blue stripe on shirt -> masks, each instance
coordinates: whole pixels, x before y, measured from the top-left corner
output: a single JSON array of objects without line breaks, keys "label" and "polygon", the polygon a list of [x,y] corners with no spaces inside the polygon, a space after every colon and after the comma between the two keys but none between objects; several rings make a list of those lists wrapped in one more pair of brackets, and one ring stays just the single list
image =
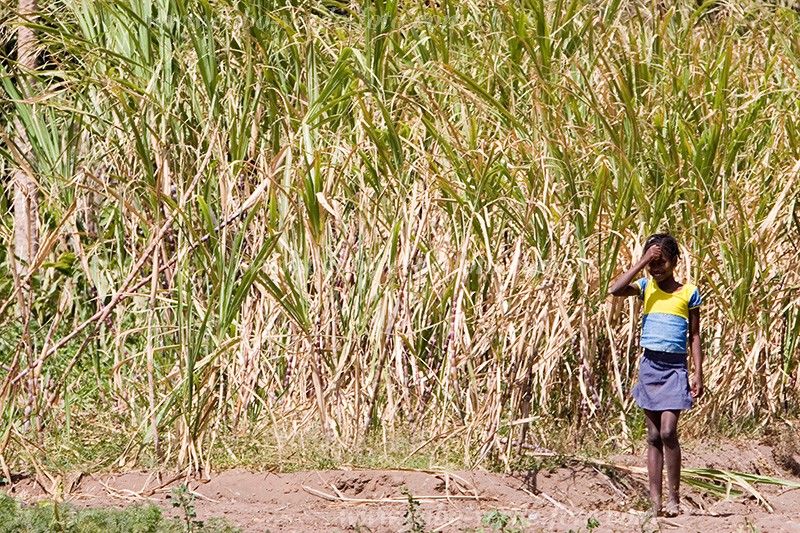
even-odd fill
[{"label": "blue stripe on shirt", "polygon": [[652,313],[644,315],[642,325],[641,346],[651,350],[673,353],[687,353],[688,322],[685,318],[669,314]]}]

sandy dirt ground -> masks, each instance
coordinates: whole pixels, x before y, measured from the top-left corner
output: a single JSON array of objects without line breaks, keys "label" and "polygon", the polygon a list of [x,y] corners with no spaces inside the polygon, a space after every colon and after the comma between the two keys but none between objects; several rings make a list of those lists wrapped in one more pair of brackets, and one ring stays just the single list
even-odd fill
[{"label": "sandy dirt ground", "polygon": [[[418,514],[429,531],[491,531],[491,527],[481,523],[495,510],[523,520],[521,531],[548,532],[588,531],[587,523],[600,524],[593,531],[800,532],[800,489],[766,485],[755,486],[767,502],[763,503],[751,495],[719,500],[684,486],[684,515],[654,519],[643,511],[646,477],[638,473],[625,472],[625,467],[635,471],[645,466],[643,455],[618,455],[604,460],[624,468],[617,470],[577,461],[569,466],[507,475],[482,471],[359,470],[348,469],[281,474],[236,469],[217,473],[204,480],[142,471],[97,475],[82,475],[68,480],[72,488],[64,500],[81,507],[122,507],[149,502],[159,505],[170,516],[180,516],[171,504],[175,495],[171,489],[186,482],[195,495],[194,505],[200,520],[222,516],[246,532],[310,532],[321,531],[396,532],[410,529],[404,523],[408,505],[405,486],[419,503]],[[763,441],[754,443],[684,444],[684,467],[721,468],[800,481],[800,452],[792,443]],[[28,503],[47,498],[42,485],[32,478],[22,478],[6,491]]]}]

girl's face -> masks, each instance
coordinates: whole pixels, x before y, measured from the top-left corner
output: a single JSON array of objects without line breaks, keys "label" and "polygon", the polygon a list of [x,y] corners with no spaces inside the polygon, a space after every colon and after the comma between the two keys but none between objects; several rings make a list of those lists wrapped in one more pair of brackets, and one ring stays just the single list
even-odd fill
[{"label": "girl's face", "polygon": [[670,256],[662,250],[660,256],[652,259],[648,265],[648,269],[651,276],[656,282],[661,282],[672,277],[678,259]]}]

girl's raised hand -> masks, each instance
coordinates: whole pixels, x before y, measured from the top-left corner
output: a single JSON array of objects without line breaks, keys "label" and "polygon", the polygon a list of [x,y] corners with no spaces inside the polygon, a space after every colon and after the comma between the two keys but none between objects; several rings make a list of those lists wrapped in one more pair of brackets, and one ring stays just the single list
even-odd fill
[{"label": "girl's raised hand", "polygon": [[661,249],[660,245],[653,245],[645,251],[643,259],[646,263],[650,263],[652,260],[657,259],[661,257]]}]

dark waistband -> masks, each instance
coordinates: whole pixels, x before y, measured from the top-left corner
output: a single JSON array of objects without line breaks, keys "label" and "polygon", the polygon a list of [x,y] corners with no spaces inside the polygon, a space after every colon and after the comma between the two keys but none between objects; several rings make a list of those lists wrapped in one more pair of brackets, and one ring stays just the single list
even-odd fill
[{"label": "dark waistband", "polygon": [[645,348],[644,352],[644,356],[653,361],[669,364],[686,364],[687,353],[675,353],[652,350]]}]

